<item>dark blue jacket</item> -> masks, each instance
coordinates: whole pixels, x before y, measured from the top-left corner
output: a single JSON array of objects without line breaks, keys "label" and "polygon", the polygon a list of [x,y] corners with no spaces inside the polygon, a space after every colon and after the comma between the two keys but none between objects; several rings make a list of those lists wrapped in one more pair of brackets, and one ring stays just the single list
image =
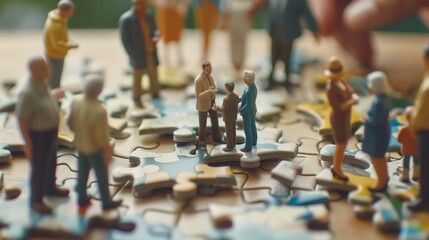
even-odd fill
[{"label": "dark blue jacket", "polygon": [[254,83],[247,87],[246,87],[242,96],[242,102],[240,110],[240,114],[244,117],[249,116],[256,115],[257,110],[256,106],[257,90],[255,83]]},{"label": "dark blue jacket", "polygon": [[[124,47],[129,56],[131,66],[135,67],[133,68],[143,69],[147,67],[147,54],[146,50],[144,34],[141,27],[137,16],[133,8],[121,15],[119,22],[121,39]],[[159,34],[156,26],[154,18],[152,14],[148,12],[147,17],[148,25],[150,29],[151,37],[157,36]],[[159,61],[157,55],[157,51],[155,43],[153,55],[155,60],[155,64],[158,65]]]}]

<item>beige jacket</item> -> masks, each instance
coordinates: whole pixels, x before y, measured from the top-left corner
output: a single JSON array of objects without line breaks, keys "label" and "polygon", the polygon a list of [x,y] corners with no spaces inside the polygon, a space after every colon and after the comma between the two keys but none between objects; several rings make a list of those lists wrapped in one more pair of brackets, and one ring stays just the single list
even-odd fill
[{"label": "beige jacket", "polygon": [[74,97],[72,104],[70,114],[67,122],[69,127],[75,134],[75,147],[81,152],[88,155],[96,153],[104,149],[109,146],[110,135],[109,130],[107,112],[99,100],[86,98],[82,95]]},{"label": "beige jacket", "polygon": [[211,109],[213,100],[215,99],[215,93],[211,93],[209,89],[211,85],[212,86],[213,86],[217,87],[212,77],[209,78],[202,73],[200,73],[196,78],[194,81],[195,90],[196,104],[196,109],[200,112],[207,112]]}]

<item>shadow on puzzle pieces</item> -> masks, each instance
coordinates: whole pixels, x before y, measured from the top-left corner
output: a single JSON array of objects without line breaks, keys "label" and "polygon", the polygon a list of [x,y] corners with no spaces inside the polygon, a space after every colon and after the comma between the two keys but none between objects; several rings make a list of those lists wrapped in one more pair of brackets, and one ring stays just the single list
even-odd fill
[{"label": "shadow on puzzle pieces", "polygon": [[157,240],[184,239],[185,239],[175,227],[174,229],[162,224],[157,224],[147,223],[144,219],[144,215],[134,215],[128,216],[121,217],[121,220],[127,222],[135,222],[135,230],[126,232],[124,231],[112,230],[108,233],[108,237],[105,239],[114,240],[135,240],[139,239],[146,240],[144,239]]},{"label": "shadow on puzzle pieces", "polygon": [[73,190],[76,183],[76,180],[71,180],[66,183],[68,189],[70,189],[70,196],[67,198],[46,198],[45,201],[54,210],[52,214],[41,214],[30,209],[30,207],[28,183],[23,183],[22,187],[22,193],[19,198],[11,201],[2,201],[0,205],[0,224],[6,227],[0,228],[2,239],[19,239],[32,236],[57,237],[84,237],[89,228],[96,227],[112,228],[129,231],[131,222],[127,224],[121,223],[118,210],[102,211],[101,203],[93,200],[91,205],[85,208],[79,208],[77,202],[77,195]]},{"label": "shadow on puzzle pieces", "polygon": [[[162,88],[183,88],[187,86],[189,82],[188,77],[183,73],[182,69],[178,68],[163,66],[164,65],[160,65],[157,67],[159,83]],[[142,86],[144,91],[149,91],[150,87],[149,83],[150,83],[148,76],[145,74],[142,79]],[[127,85],[131,84],[132,78],[131,70],[127,67],[124,72],[128,77],[129,75],[129,84]]]},{"label": "shadow on puzzle pieces", "polygon": [[195,145],[189,145],[181,146],[175,145],[175,152],[169,153],[160,153],[150,152],[140,149],[138,149],[131,153],[129,158],[130,164],[135,167],[122,167],[114,169],[113,174],[113,180],[116,182],[124,182],[128,181],[133,182],[133,195],[136,197],[143,197],[150,196],[154,190],[166,188],[172,188],[174,197],[181,199],[185,199],[195,196],[200,188],[204,189],[208,188],[216,190],[217,187],[231,187],[236,185],[236,181],[230,167],[221,167],[215,168],[207,166],[204,161],[207,156],[207,152],[199,150],[195,156],[188,153],[195,148]]},{"label": "shadow on puzzle pieces", "polygon": [[[207,239],[286,239],[314,239],[318,237],[328,239],[332,238],[330,231],[327,230],[329,225],[329,213],[324,205],[300,206],[291,206],[243,207],[236,207],[224,205],[211,204],[209,208],[211,217],[215,226],[232,227],[224,229],[219,229],[209,235]],[[312,226],[317,226],[318,230],[312,230]]]},{"label": "shadow on puzzle pieces", "polygon": [[[331,108],[327,102],[320,103],[302,103],[297,106],[297,112],[310,117],[312,122],[314,122],[319,128],[319,134],[324,137],[331,137],[333,134],[331,125],[329,119]],[[351,130],[353,133],[358,127],[364,123],[363,119],[360,112],[354,108],[352,108],[351,118],[350,122]]]},{"label": "shadow on puzzle pieces", "polygon": [[149,119],[153,118],[172,117],[193,116],[197,116],[198,112],[195,109],[195,99],[193,98],[187,99],[183,101],[175,102],[168,101],[161,98],[159,99],[154,99],[151,104],[149,103],[145,105],[145,108],[141,109],[136,109],[131,112],[131,119],[136,120]]},{"label": "shadow on puzzle pieces", "polygon": [[[404,115],[400,115],[389,121],[391,122],[390,123],[391,129],[391,135],[389,141],[388,148],[388,152],[399,152],[401,148],[402,144],[398,142],[397,138],[396,138],[400,129],[406,122]],[[362,124],[354,134],[359,141],[363,141],[364,135],[364,127]]]},{"label": "shadow on puzzle pieces", "polygon": [[7,79],[2,81],[2,87],[4,92],[1,94],[0,101],[0,113],[3,112],[12,112],[16,109],[15,108],[17,102],[17,98],[15,96],[11,95],[10,91],[16,86],[16,80],[12,79]]}]

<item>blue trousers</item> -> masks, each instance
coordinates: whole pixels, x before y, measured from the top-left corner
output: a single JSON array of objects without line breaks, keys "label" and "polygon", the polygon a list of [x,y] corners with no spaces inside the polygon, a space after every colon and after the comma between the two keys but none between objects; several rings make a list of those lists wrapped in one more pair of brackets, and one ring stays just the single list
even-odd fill
[{"label": "blue trousers", "polygon": [[58,128],[42,131],[30,131],[30,136],[32,145],[31,160],[31,173],[30,177],[31,197],[31,202],[36,203],[41,203],[43,200],[43,194],[54,192],[56,185],[55,186],[56,174],[56,165],[57,141],[56,143]]},{"label": "blue trousers", "polygon": [[[410,167],[410,160],[411,156],[405,155],[407,156],[404,156],[403,163],[403,169],[409,169]],[[413,157],[413,161],[414,165],[419,165],[420,163],[419,158],[416,156],[412,156]]]},{"label": "blue trousers", "polygon": [[245,147],[247,148],[251,148],[257,144],[257,133],[256,124],[255,115],[252,115],[248,116],[241,116],[243,117],[243,121],[245,134]]},{"label": "blue trousers", "polygon": [[79,169],[78,174],[78,183],[77,187],[78,195],[78,202],[84,202],[88,200],[87,192],[86,191],[88,178],[90,169],[93,168],[96,175],[100,194],[103,205],[108,205],[111,201],[108,185],[108,178],[107,167],[105,163],[103,151],[99,151],[99,152],[89,155],[84,154],[79,151],[78,161],[78,165]]},{"label": "blue trousers", "polygon": [[58,59],[47,56],[46,58],[47,60],[48,65],[49,65],[51,70],[51,74],[49,78],[49,85],[52,89],[60,87],[61,83],[62,74],[64,63],[64,59]]}]

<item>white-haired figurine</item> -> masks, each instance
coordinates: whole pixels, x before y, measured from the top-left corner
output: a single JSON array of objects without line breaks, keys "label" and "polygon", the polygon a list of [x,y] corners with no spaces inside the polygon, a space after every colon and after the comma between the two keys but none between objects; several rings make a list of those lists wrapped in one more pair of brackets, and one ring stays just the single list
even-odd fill
[{"label": "white-haired figurine", "polygon": [[243,82],[247,85],[242,96],[242,102],[240,110],[240,115],[242,116],[243,120],[245,135],[245,147],[240,150],[243,152],[250,152],[252,149],[252,147],[256,147],[257,141],[257,133],[255,121],[255,117],[257,110],[256,106],[257,90],[256,84],[254,83],[255,79],[255,75],[253,71],[248,70],[244,70],[243,77]]},{"label": "white-haired figurine", "polygon": [[387,92],[389,88],[389,84],[386,76],[383,72],[378,71],[368,74],[368,87],[376,97],[372,104],[370,109],[365,119],[365,130],[362,150],[369,155],[377,175],[378,180],[377,184],[369,189],[372,192],[385,192],[387,189],[389,179],[387,169],[387,161],[385,155],[387,151],[390,137],[389,110],[390,112],[390,100]]},{"label": "white-haired figurine", "polygon": [[73,100],[69,117],[68,118],[68,125],[75,134],[75,145],[78,151],[78,182],[77,186],[78,198],[78,203],[80,207],[87,207],[90,203],[90,199],[86,191],[87,182],[90,169],[93,168],[98,181],[99,190],[104,210],[112,209],[121,205],[122,200],[116,201],[112,200],[109,192],[108,183],[108,173],[107,166],[112,158],[112,149],[109,143],[110,139],[107,112],[100,101],[98,100],[98,96],[102,91],[104,83],[103,77],[95,74],[85,76],[84,81],[83,96],[76,96]]}]

